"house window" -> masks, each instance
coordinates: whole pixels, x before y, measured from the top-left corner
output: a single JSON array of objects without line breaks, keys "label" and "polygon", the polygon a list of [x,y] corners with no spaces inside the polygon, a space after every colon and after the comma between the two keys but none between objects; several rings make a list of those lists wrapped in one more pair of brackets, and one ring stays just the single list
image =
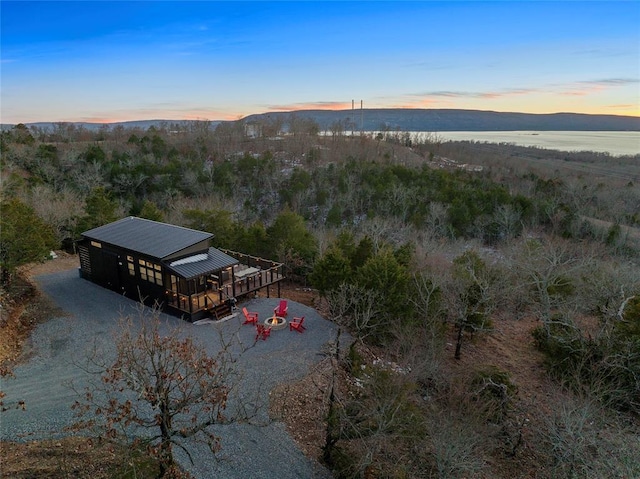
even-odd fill
[{"label": "house window", "polygon": [[141,279],[160,285],[163,284],[161,268],[160,265],[147,261],[141,259],[137,262],[139,262],[139,268]]},{"label": "house window", "polygon": [[95,247],[98,248],[102,248],[102,247],[101,243],[95,241],[91,241],[90,244]]},{"label": "house window", "polygon": [[127,256],[127,260],[128,270],[130,276],[135,276],[135,271],[134,260],[132,256]]}]

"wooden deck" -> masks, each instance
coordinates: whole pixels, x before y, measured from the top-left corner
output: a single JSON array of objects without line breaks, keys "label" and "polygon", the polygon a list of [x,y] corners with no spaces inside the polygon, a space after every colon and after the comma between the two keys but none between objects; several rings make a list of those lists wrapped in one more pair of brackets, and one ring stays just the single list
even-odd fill
[{"label": "wooden deck", "polygon": [[238,298],[242,296],[248,295],[257,291],[275,284],[284,279],[282,273],[274,268],[265,271],[257,270],[249,274],[241,276],[240,279],[236,277],[234,282],[221,286],[226,296]]},{"label": "wooden deck", "polygon": [[198,313],[209,314],[214,317],[220,317],[231,312],[232,306],[236,301],[254,294],[265,288],[269,297],[271,286],[276,286],[278,296],[280,293],[279,282],[285,279],[282,264],[247,255],[226,250],[222,251],[239,260],[240,264],[236,265],[230,275],[229,280],[224,282],[217,288],[189,295],[177,294],[169,298],[168,305],[173,308],[191,315]]}]

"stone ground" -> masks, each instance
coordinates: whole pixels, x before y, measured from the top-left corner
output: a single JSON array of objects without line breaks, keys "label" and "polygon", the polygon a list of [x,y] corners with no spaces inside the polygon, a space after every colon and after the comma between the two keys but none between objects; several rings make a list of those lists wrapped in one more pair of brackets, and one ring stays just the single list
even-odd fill
[{"label": "stone ground", "polygon": [[[222,432],[224,453],[218,464],[205,466],[201,464],[187,468],[198,477],[207,477],[212,466],[218,477],[238,477],[238,466],[232,466],[238,456],[243,458],[242,463],[249,464],[248,477],[331,477],[315,460],[322,436],[322,406],[324,393],[319,381],[309,377],[323,374],[323,345],[332,339],[332,325],[308,306],[315,302],[314,294],[307,289],[287,286],[282,289],[282,296],[290,301],[290,316],[306,314],[310,327],[302,334],[286,330],[274,332],[269,340],[256,344],[248,353],[249,360],[262,366],[247,372],[247,377],[265,384],[271,391],[267,399],[272,418],[265,417],[267,426],[250,430],[243,426],[227,426]],[[16,378],[5,382],[3,389],[12,397],[25,397],[26,411],[11,410],[4,417],[0,429],[3,469],[12,467],[14,477],[61,477],[44,472],[46,465],[43,456],[56,458],[55,450],[70,448],[83,454],[64,454],[67,471],[74,459],[87,462],[86,455],[93,456],[91,463],[106,461],[110,454],[95,447],[84,447],[78,442],[79,438],[52,441],[46,437],[64,425],[68,413],[55,414],[44,403],[44,399],[66,400],[65,393],[57,387],[67,380],[64,370],[52,365],[65,356],[67,349],[75,344],[69,335],[85,336],[81,329],[93,330],[84,317],[78,322],[79,311],[71,304],[61,302],[66,315],[50,305],[46,308],[57,316],[37,326],[33,334],[19,340],[21,354],[14,368]],[[32,305],[41,300],[44,305],[48,295],[59,298],[73,296],[79,289],[88,288],[77,301],[82,307],[104,307],[105,302],[100,300],[100,295],[107,295],[106,303],[112,308],[122,308],[120,301],[130,302],[110,292],[77,278],[77,257],[60,253],[57,259],[26,269],[27,278],[35,279],[39,289],[46,294],[32,300]],[[259,310],[263,318],[277,305],[277,298],[257,298],[246,303],[249,309]],[[247,343],[252,342],[254,335],[248,326],[242,327],[239,318],[227,325]],[[189,326],[199,335],[213,335],[213,326]],[[266,374],[259,371],[268,361],[270,357],[278,366]],[[265,462],[263,448],[269,448],[269,443],[279,444],[275,452],[265,454],[272,458]],[[38,463],[44,468],[41,475],[35,474],[34,463]],[[42,384],[49,390],[45,393],[37,390]],[[224,435],[231,435],[224,450]],[[103,321],[100,327],[100,334],[106,333]],[[96,465],[95,477],[99,477],[100,467]],[[49,431],[37,437],[42,430]],[[21,467],[25,475],[19,476]],[[24,442],[32,437],[37,440]],[[66,324],[62,329],[58,323]],[[318,385],[312,389],[309,384]]]}]

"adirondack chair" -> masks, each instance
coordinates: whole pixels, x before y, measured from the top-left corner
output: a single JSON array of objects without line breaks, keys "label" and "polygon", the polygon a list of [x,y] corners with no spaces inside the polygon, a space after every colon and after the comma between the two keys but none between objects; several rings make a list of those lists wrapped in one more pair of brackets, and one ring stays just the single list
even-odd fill
[{"label": "adirondack chair", "polygon": [[280,300],[279,305],[275,308],[274,309],[274,314],[277,316],[284,317],[287,315],[288,307],[287,300]]},{"label": "adirondack chair", "polygon": [[303,324],[304,320],[304,316],[300,317],[294,317],[292,321],[289,324],[290,331],[295,330],[301,333],[306,329],[304,325]]},{"label": "adirondack chair", "polygon": [[245,317],[245,322],[244,320],[243,324],[256,324],[258,320],[258,313],[256,312],[249,312],[246,307],[242,307],[242,311]]},{"label": "adirondack chair", "polygon": [[265,340],[269,337],[271,332],[271,328],[266,326],[262,324],[256,324],[256,332],[257,332],[256,336],[255,341],[258,341],[260,339]]}]

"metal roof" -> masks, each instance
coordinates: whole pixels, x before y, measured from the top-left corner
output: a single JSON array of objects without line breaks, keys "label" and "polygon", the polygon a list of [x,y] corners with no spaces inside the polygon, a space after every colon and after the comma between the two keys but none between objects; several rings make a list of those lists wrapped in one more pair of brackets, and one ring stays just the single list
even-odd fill
[{"label": "metal roof", "polygon": [[128,217],[90,230],[83,233],[83,237],[124,248],[156,258],[163,258],[198,243],[212,238],[213,234],[173,225],[135,217]]},{"label": "metal roof", "polygon": [[239,261],[216,248],[210,247],[206,259],[190,262],[178,264],[173,266],[164,264],[167,269],[186,279],[191,279],[203,275],[219,271],[225,268],[239,263]]}]

